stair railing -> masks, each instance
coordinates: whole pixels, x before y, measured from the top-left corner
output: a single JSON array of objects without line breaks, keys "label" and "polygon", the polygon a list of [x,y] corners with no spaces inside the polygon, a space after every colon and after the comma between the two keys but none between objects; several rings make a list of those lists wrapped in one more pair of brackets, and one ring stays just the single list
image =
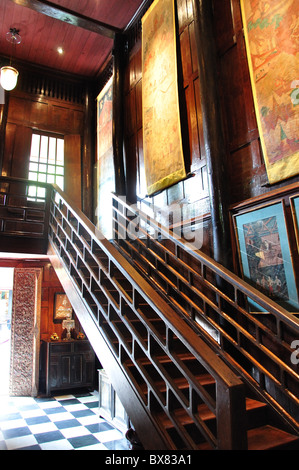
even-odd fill
[{"label": "stair railing", "polygon": [[[118,251],[79,210],[75,210],[65,194],[55,186],[53,193],[50,213],[49,240],[70,278],[89,310],[96,327],[111,349],[116,359],[121,366],[127,379],[138,394],[143,406],[155,421],[158,429],[163,429],[169,443],[170,449],[197,449],[206,444],[209,448],[224,449],[245,449],[247,445],[244,386],[231,370],[173,309],[149,284]],[[213,378],[211,390],[198,381],[197,375],[202,372]],[[213,417],[213,425],[208,424],[198,413],[199,406],[204,406]],[[187,386],[183,392],[179,384],[186,380]]]},{"label": "stair railing", "polygon": [[[299,385],[298,364],[295,347],[299,338],[299,319],[202,252],[193,250],[180,234],[176,234],[159,223],[135,205],[128,204],[123,197],[113,196],[113,205],[114,241],[140,272],[148,278],[172,304],[196,329],[200,329],[209,345],[229,364],[267,401],[271,404],[282,417],[298,432],[299,428],[299,402],[298,391]],[[248,307],[253,303],[261,313],[255,313]]]}]

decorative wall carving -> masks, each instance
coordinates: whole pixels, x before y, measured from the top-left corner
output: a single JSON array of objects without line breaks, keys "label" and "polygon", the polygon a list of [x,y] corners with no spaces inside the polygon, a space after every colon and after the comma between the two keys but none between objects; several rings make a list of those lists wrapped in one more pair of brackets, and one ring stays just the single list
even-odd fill
[{"label": "decorative wall carving", "polygon": [[36,396],[38,391],[39,346],[40,340],[40,316],[41,294],[42,269],[38,268],[27,269],[21,268],[15,268],[14,273],[13,303],[12,312],[11,356],[10,363],[10,377],[9,394],[12,396]]}]

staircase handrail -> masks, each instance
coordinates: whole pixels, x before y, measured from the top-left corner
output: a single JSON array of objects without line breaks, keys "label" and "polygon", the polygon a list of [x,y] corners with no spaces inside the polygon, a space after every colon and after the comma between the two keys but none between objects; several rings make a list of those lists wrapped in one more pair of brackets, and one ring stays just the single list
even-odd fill
[{"label": "staircase handrail", "polygon": [[[296,365],[296,347],[299,334],[299,318],[201,251],[192,249],[190,244],[134,205],[129,204],[123,196],[112,195],[113,208],[114,238],[120,249],[143,273],[147,275],[158,288],[169,298],[175,297],[174,304],[177,310],[181,312],[196,329],[203,327],[194,320],[196,315],[209,325],[220,337],[215,341],[215,335],[207,333],[208,329],[204,327],[206,340],[236,372],[240,374],[247,383],[271,405],[282,418],[298,432],[299,428],[299,408],[298,385],[299,377]],[[219,321],[214,320],[213,315],[218,315],[236,331],[236,338],[228,333]],[[273,325],[265,325],[258,314],[269,313],[273,320]],[[267,335],[283,350],[281,356],[268,344]],[[222,302],[226,302],[229,308],[235,310],[241,318],[227,315],[227,309],[222,309]],[[243,367],[231,352],[231,346],[238,357],[242,355],[243,361],[248,362],[247,369]],[[261,308],[256,311],[249,308],[249,299]],[[251,332],[243,325],[242,321],[251,325]],[[194,283],[194,278],[203,286],[204,291]],[[292,403],[284,405],[284,396]],[[212,296],[212,301],[206,293],[206,288]],[[260,359],[259,354],[265,359],[264,363]],[[268,379],[272,384],[270,388],[267,383]],[[210,308],[213,316],[208,313]]]},{"label": "staircase handrail", "polygon": [[[133,288],[152,308],[165,324],[168,332],[168,343],[174,334],[184,345],[188,345],[188,349],[211,375],[215,379],[217,392],[216,405],[217,420],[221,421],[224,426],[218,424],[218,432],[222,433],[218,440],[223,442],[214,445],[224,448],[235,444],[231,442],[235,438],[242,446],[246,446],[246,433],[239,420],[245,412],[245,400],[243,383],[225,363],[190,327],[154,290],[150,284],[139,274],[112,243],[104,237],[100,230],[94,226],[81,210],[75,208],[68,196],[54,184],[53,204],[57,207],[62,204],[71,215],[77,219],[78,223],[101,249],[113,264],[131,284]],[[53,233],[49,238],[53,240],[57,235],[56,230],[51,222]],[[167,351],[174,362],[176,358],[175,351]],[[238,429],[234,428],[234,419],[238,420]],[[83,240],[85,249],[91,249]],[[56,198],[60,199],[60,203],[54,202]],[[212,406],[208,398],[207,405]],[[86,283],[85,287],[90,289]],[[224,395],[226,399],[221,399]],[[193,383],[194,387],[198,386]]]},{"label": "staircase handrail", "polygon": [[244,294],[260,305],[265,311],[273,313],[276,316],[290,325],[299,327],[299,319],[260,291],[239,277],[231,271],[200,250],[194,250],[190,251],[190,244],[182,238],[179,238],[170,230],[140,209],[126,202],[124,198],[113,194],[113,199],[122,205],[131,212],[135,212],[135,214],[147,223],[150,221],[150,225],[166,239],[171,239],[176,245],[189,252],[200,264],[203,263],[217,275],[223,278],[223,279],[231,282]]}]

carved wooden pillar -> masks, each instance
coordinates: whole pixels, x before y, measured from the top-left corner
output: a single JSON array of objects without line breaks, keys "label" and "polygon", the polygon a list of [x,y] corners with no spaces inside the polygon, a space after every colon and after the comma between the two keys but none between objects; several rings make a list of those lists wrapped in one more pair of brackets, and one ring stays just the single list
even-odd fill
[{"label": "carved wooden pillar", "polygon": [[212,4],[211,0],[192,0],[194,16],[195,31],[198,61],[199,65],[199,74],[204,142],[206,157],[212,222],[214,259],[229,269],[231,266],[231,251],[228,208],[228,194],[229,190],[226,172],[226,155],[224,137],[221,116],[220,100],[218,94],[216,56],[216,49],[214,40],[212,18]]},{"label": "carved wooden pillar", "polygon": [[14,268],[14,275],[13,298],[12,314],[10,376],[9,394],[12,396],[36,396],[38,392],[39,368],[40,328],[40,313],[41,291],[42,269],[38,268]]}]

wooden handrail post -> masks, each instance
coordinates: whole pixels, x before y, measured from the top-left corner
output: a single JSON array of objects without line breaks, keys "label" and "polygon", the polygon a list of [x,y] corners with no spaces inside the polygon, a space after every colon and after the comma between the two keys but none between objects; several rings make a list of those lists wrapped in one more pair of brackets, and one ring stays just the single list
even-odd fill
[{"label": "wooden handrail post", "polygon": [[223,382],[218,381],[216,390],[217,400],[216,398],[217,430],[219,450],[247,450],[246,414],[245,393],[243,384],[238,385],[231,387],[224,386]]}]

